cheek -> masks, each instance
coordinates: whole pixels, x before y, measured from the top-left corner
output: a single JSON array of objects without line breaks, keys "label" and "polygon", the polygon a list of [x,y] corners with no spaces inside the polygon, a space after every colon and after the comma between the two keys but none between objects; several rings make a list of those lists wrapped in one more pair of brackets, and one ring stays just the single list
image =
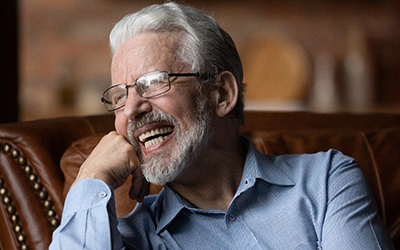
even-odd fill
[{"label": "cheek", "polygon": [[115,123],[114,121],[115,128],[118,134],[122,135],[126,137],[127,135],[127,121],[126,117],[125,120],[121,114],[115,114]]}]

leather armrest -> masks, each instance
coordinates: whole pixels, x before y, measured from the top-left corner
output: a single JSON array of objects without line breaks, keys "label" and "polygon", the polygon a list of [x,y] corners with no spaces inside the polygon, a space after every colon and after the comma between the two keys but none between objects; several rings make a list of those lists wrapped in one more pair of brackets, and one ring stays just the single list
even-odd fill
[{"label": "leather armrest", "polygon": [[63,191],[64,177],[59,165],[59,161],[65,150],[72,142],[89,135],[113,130],[113,115],[104,115],[104,116],[78,117],[51,119],[0,125],[0,194],[2,201],[0,205],[0,240],[2,249],[25,249],[28,245],[30,249],[47,249],[50,242],[53,230],[58,226],[63,205],[62,193]]}]

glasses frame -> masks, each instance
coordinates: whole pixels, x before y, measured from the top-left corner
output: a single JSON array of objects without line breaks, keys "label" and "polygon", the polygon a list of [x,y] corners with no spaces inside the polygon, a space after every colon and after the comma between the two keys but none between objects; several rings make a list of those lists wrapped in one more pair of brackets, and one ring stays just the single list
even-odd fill
[{"label": "glasses frame", "polygon": [[[170,78],[173,77],[201,77],[201,75],[199,72],[193,73],[169,73],[165,71],[158,71],[154,72],[151,72],[143,75],[139,77],[135,80],[133,84],[124,84],[126,83],[114,85],[106,89],[103,93],[101,100],[104,104],[107,111],[111,112],[120,109],[124,107],[126,103],[126,101],[120,106],[113,108],[107,108],[107,105],[111,105],[109,104],[113,103],[105,98],[106,93],[112,89],[117,88],[121,88],[121,86],[124,86],[126,93],[126,99],[128,96],[128,89],[131,87],[135,87],[136,90],[140,97],[145,98],[151,98],[157,96],[158,96],[167,92],[171,89],[171,83]],[[140,78],[153,74],[159,74],[162,73],[167,74],[168,84],[168,88],[161,92],[153,95],[147,96],[143,96],[143,93],[137,89],[137,83]]]}]

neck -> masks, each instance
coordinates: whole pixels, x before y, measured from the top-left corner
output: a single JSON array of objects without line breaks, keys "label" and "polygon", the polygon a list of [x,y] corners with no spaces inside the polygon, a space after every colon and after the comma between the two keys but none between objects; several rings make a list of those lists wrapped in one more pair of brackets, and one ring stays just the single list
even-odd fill
[{"label": "neck", "polygon": [[172,188],[195,207],[203,209],[209,209],[227,210],[239,185],[243,171],[246,153],[239,141],[239,132],[233,134],[225,133],[224,138],[214,138],[203,152],[175,181],[168,185]]}]

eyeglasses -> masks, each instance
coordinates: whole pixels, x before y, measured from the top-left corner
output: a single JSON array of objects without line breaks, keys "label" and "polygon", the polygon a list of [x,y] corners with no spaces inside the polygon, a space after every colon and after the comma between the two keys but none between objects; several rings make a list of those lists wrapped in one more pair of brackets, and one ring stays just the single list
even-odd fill
[{"label": "eyeglasses", "polygon": [[149,98],[157,96],[167,92],[170,90],[171,86],[170,77],[199,77],[202,75],[199,73],[170,73],[162,71],[154,72],[148,73],[137,78],[133,84],[120,84],[112,86],[105,90],[101,99],[104,104],[107,111],[114,111],[121,108],[125,106],[128,95],[128,87],[134,87],[139,95],[144,98]]}]

